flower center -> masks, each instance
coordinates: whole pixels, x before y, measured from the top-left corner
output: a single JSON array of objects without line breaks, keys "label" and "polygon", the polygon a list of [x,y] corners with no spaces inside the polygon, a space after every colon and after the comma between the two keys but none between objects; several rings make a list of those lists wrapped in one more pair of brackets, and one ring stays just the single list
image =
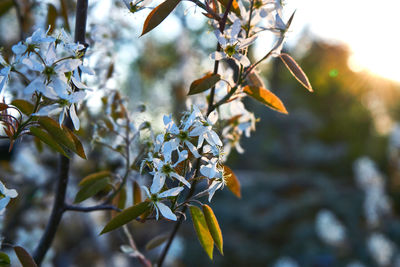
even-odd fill
[{"label": "flower center", "polygon": [[157,194],[151,194],[151,196],[150,200],[153,202],[157,202],[158,201],[158,197]]},{"label": "flower center", "polygon": [[164,164],[161,170],[163,172],[161,173],[168,174],[174,171],[174,170],[171,166],[170,164]]},{"label": "flower center", "polygon": [[53,67],[47,66],[46,66],[43,72],[43,74],[44,74],[48,77],[50,78],[50,76],[56,74],[56,73]]},{"label": "flower center", "polygon": [[230,57],[232,57],[236,52],[236,45],[229,45],[225,48],[224,52]]},{"label": "flower center", "polygon": [[68,106],[69,105],[69,101],[64,99],[59,99],[57,102],[62,106]]},{"label": "flower center", "polygon": [[178,138],[182,141],[183,141],[187,140],[189,136],[187,131],[180,131],[179,135],[178,133]]},{"label": "flower center", "polygon": [[138,4],[133,5],[131,1],[130,6],[130,12],[134,13],[138,11],[139,9]]}]

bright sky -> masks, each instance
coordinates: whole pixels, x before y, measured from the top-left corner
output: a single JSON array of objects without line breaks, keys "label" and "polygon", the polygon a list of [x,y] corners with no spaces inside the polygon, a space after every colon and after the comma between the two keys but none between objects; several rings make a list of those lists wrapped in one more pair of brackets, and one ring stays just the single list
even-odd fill
[{"label": "bright sky", "polygon": [[333,1],[323,0],[287,0],[287,6],[289,10],[297,9],[296,16],[292,24],[294,33],[300,33],[303,27],[307,26],[315,35],[330,39],[341,41],[349,45],[353,53],[352,62],[359,66],[357,68],[364,68],[374,73],[396,81],[400,81],[400,72],[399,68],[400,56],[400,36],[398,28],[400,25],[400,0],[337,0]]}]

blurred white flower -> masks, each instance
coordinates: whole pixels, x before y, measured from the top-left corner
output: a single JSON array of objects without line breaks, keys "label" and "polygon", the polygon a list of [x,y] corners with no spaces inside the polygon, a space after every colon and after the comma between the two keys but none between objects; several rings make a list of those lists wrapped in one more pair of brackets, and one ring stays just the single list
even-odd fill
[{"label": "blurred white flower", "polygon": [[392,261],[392,259],[394,255],[395,249],[394,244],[383,235],[384,234],[378,233],[374,233],[368,238],[367,245],[368,249],[371,255],[376,262],[379,266],[389,266]]},{"label": "blurred white flower", "polygon": [[322,241],[330,245],[337,246],[341,244],[345,241],[346,235],[346,231],[344,227],[341,223],[331,211],[327,210],[320,210],[317,215],[315,225],[317,234]]}]

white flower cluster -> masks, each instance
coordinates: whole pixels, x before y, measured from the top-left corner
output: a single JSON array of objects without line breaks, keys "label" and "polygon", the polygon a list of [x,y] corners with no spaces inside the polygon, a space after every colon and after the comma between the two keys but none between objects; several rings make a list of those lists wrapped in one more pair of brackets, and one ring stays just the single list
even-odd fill
[{"label": "white flower cluster", "polygon": [[385,188],[385,183],[384,179],[372,160],[366,157],[362,157],[356,161],[354,167],[355,177],[357,184],[365,193],[364,210],[367,221],[370,226],[375,226],[379,224],[381,216],[390,212],[391,208],[388,196],[386,195]]},{"label": "white flower cluster", "polygon": [[[257,32],[267,30],[272,32],[279,37],[272,50],[272,55],[279,55],[283,46],[286,33],[289,25],[285,24],[282,19],[282,6],[280,0],[263,0],[255,1],[250,5],[250,3],[246,3],[247,9],[244,3],[249,1],[238,1],[238,8],[240,12],[240,18],[234,12],[230,12],[228,16],[229,20],[232,24],[229,28],[225,29],[222,34],[219,27],[219,23],[214,22],[214,33],[221,47],[221,51],[216,51],[210,54],[211,59],[216,60],[220,60],[230,58],[234,60],[243,67],[247,67],[251,64],[249,59],[243,51],[257,39]],[[256,26],[263,22],[265,26]],[[252,8],[249,7],[253,4]]]},{"label": "white flower cluster", "polygon": [[316,218],[315,225],[317,234],[321,240],[329,245],[336,246],[343,244],[345,240],[346,236],[346,230],[342,224],[331,211],[323,209],[319,211]]},{"label": "white flower cluster", "polygon": [[[154,176],[150,189],[143,187],[149,199],[151,200],[156,211],[156,216],[158,219],[158,210],[166,219],[176,220],[176,217],[167,206],[160,202],[166,198],[176,196],[186,187],[190,189],[191,185],[188,180],[184,177],[188,173],[182,172],[182,165],[188,165],[188,170],[192,169],[192,161],[196,159],[201,160],[200,173],[209,180],[209,187],[208,192],[210,201],[215,191],[224,186],[223,169],[221,162],[221,151],[222,143],[217,133],[213,130],[213,126],[216,122],[218,118],[217,112],[212,112],[208,117],[204,117],[199,109],[195,105],[191,112],[184,115],[179,125],[175,124],[171,116],[164,116],[165,133],[155,137],[152,143],[154,144],[146,159],[142,162],[141,169],[147,166],[150,168],[150,174]],[[166,178],[178,181],[180,186],[164,191]],[[206,156],[201,157],[201,153]]]},{"label": "white flower cluster", "polygon": [[0,63],[3,67],[0,71],[0,93],[2,94],[12,72],[14,72],[22,77],[28,85],[24,88],[23,92],[28,98],[34,94],[40,95],[47,99],[48,105],[42,105],[39,111],[32,115],[43,116],[48,116],[59,114],[59,123],[62,123],[68,109],[75,128],[79,129],[80,125],[76,110],[78,104],[85,98],[86,94],[84,91],[78,91],[75,89],[88,89],[81,81],[79,73],[82,72],[92,75],[94,73],[88,68],[83,66],[81,58],[82,52],[85,48],[82,44],[73,43],[70,36],[63,30],[54,37],[47,34],[44,30],[40,28],[24,41],[22,41],[12,47],[14,56],[9,64],[0,55]]}]

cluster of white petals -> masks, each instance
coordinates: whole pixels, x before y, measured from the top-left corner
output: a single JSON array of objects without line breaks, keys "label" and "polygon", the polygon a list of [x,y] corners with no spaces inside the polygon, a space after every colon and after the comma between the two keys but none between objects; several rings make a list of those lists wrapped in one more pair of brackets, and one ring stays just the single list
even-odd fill
[{"label": "cluster of white petals", "polygon": [[24,89],[23,92],[27,99],[31,99],[33,94],[41,95],[47,99],[49,104],[40,106],[40,109],[33,115],[42,116],[50,116],[59,114],[59,123],[61,125],[68,110],[76,131],[80,128],[80,123],[76,110],[81,102],[85,99],[86,93],[81,90],[88,89],[81,81],[80,73],[94,74],[92,70],[82,65],[81,55],[85,47],[81,44],[72,42],[71,37],[63,30],[54,36],[50,36],[43,29],[39,28],[29,37],[24,41],[22,41],[12,47],[14,56],[8,64],[0,55],[0,64],[4,67],[0,69],[0,93],[1,95],[13,71],[23,77],[28,84]]}]

